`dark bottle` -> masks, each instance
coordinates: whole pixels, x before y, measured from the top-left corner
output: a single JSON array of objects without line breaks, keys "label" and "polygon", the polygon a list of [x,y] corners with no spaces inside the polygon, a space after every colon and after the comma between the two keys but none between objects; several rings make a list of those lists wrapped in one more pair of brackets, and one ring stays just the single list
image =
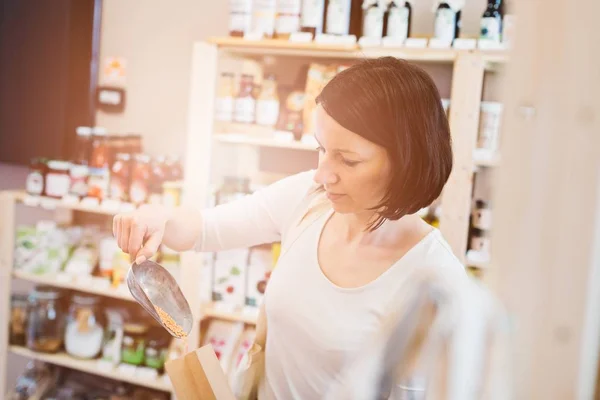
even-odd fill
[{"label": "dark bottle", "polygon": [[400,41],[403,41],[410,37],[412,17],[412,7],[409,1],[399,0],[392,0],[388,9],[387,20],[385,24],[385,36],[393,38]]},{"label": "dark bottle", "polygon": [[325,0],[302,0],[301,19],[301,31],[311,33],[314,37],[319,34],[323,33],[324,18],[325,12]]},{"label": "dark bottle", "polygon": [[488,0],[487,6],[481,20],[481,28],[480,37],[481,39],[492,40],[498,42],[501,40],[502,28],[502,21],[503,17],[502,12],[502,0]]},{"label": "dark bottle", "polygon": [[459,37],[460,33],[461,17],[461,10],[453,10],[448,3],[441,0],[436,11],[435,20],[435,38],[439,39],[445,42],[452,43],[453,40]]}]

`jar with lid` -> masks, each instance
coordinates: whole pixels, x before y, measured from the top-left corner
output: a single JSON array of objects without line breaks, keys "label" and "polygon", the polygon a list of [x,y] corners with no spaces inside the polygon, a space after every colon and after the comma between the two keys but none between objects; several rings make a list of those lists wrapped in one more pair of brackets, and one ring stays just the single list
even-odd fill
[{"label": "jar with lid", "polygon": [[220,76],[218,86],[216,103],[215,107],[216,111],[215,119],[219,121],[229,122],[232,121],[234,109],[234,98],[235,94],[234,79],[234,74],[229,72],[223,72]]},{"label": "jar with lid", "polygon": [[125,323],[123,327],[123,340],[121,350],[121,362],[134,365],[142,365],[144,361],[148,328],[146,325],[139,323]]},{"label": "jar with lid", "polygon": [[72,162],[76,165],[88,165],[90,156],[92,137],[92,128],[85,126],[80,126],[76,128],[76,136],[75,155]]},{"label": "jar with lid", "polygon": [[45,191],[46,196],[58,199],[62,198],[69,193],[70,185],[70,169],[71,165],[69,162],[57,160],[48,161],[48,169],[46,174]]},{"label": "jar with lid", "polygon": [[109,170],[110,166],[109,161],[109,151],[107,143],[106,129],[97,126],[93,131],[92,147],[89,166],[88,192],[88,196],[101,200],[108,195],[109,187]]},{"label": "jar with lid", "polygon": [[69,313],[66,326],[65,341],[65,348],[68,354],[74,357],[84,359],[90,359],[94,358],[100,353],[102,346],[104,331],[104,325],[103,317],[99,309],[99,298],[94,296],[78,295],[73,295],[69,309]]},{"label": "jar with lid", "polygon": [[163,185],[166,180],[167,176],[168,168],[166,164],[166,158],[163,156],[157,156],[152,160],[151,165],[151,178],[149,184],[149,204],[161,204],[163,195]]},{"label": "jar with lid", "polygon": [[136,154],[134,166],[132,172],[132,176],[129,194],[130,201],[136,205],[144,204],[148,199],[150,187],[149,186],[151,172],[150,169],[150,156],[143,154]]},{"label": "jar with lid", "polygon": [[44,194],[45,180],[46,175],[47,171],[47,160],[40,158],[35,158],[31,160],[28,175],[26,179],[26,190],[29,195],[34,196],[40,196]]},{"label": "jar with lid", "polygon": [[110,186],[110,198],[116,200],[128,202],[131,176],[131,156],[127,153],[120,153],[116,155],[116,160],[111,169]]},{"label": "jar with lid", "polygon": [[234,117],[235,121],[245,123],[254,123],[255,119],[255,110],[256,102],[254,92],[254,79],[252,75],[246,74],[241,75],[238,94],[235,101]]},{"label": "jar with lid", "polygon": [[221,187],[219,189],[216,194],[216,205],[227,203],[237,199],[251,193],[250,190],[250,182],[249,178],[245,177],[226,176]]},{"label": "jar with lid", "polygon": [[273,74],[269,74],[263,79],[261,90],[256,103],[256,120],[257,124],[269,126],[275,126],[279,117],[280,105],[277,87],[277,82],[275,77]]},{"label": "jar with lid", "polygon": [[25,346],[25,336],[27,320],[27,295],[23,294],[11,294],[11,310],[9,326],[9,341],[11,345]]},{"label": "jar with lid", "polygon": [[88,192],[88,185],[89,169],[86,165],[82,165],[72,164],[70,170],[70,185],[69,194],[80,199],[86,196]]},{"label": "jar with lid", "polygon": [[55,353],[61,349],[63,342],[66,311],[62,299],[63,295],[60,291],[46,286],[38,286],[30,295],[28,299],[29,312],[28,315],[26,341],[27,347],[34,351],[49,353]]}]

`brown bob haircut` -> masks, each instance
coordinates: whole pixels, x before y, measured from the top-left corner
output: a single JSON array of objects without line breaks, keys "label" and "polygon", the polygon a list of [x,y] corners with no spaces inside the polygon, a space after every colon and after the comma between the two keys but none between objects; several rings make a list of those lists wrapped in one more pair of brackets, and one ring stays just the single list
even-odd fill
[{"label": "brown bob haircut", "polygon": [[451,138],[448,120],[441,103],[439,92],[432,78],[421,68],[406,61],[390,57],[362,61],[339,73],[325,86],[316,101],[334,120],[345,128],[386,149],[391,161],[393,173],[386,193],[380,204],[374,207],[380,217],[370,225],[369,230],[377,229],[386,219],[397,220],[405,215],[412,214],[429,205],[439,197],[452,169],[453,158]]}]

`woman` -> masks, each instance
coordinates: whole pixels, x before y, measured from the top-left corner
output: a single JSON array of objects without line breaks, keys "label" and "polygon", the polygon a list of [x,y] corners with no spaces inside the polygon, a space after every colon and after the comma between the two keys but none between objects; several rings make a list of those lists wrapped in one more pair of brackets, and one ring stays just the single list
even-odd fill
[{"label": "woman", "polygon": [[317,399],[323,396],[345,365],[377,331],[417,269],[429,268],[441,277],[459,282],[465,274],[463,268],[438,230],[432,228],[414,213],[437,199],[452,169],[452,154],[449,127],[436,86],[428,74],[415,65],[389,57],[362,62],[340,73],[329,82],[317,99],[315,133],[320,152],[318,169],[287,178],[238,201],[203,211],[181,208],[171,211],[159,206],[145,206],[134,212],[116,216],[113,228],[120,247],[140,262],[156,252],[161,242],[176,250],[217,251],[283,240],[284,251],[272,276],[264,299],[268,329],[266,348],[266,373],[261,399]]}]

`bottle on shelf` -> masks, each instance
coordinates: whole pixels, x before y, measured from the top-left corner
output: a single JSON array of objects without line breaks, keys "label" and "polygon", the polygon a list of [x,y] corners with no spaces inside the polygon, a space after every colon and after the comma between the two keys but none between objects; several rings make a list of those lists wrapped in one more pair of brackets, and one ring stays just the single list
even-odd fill
[{"label": "bottle on shelf", "polygon": [[249,74],[242,74],[240,81],[240,85],[238,94],[235,100],[234,119],[236,122],[249,123],[254,123],[255,119],[255,112],[256,102],[254,92],[254,77]]},{"label": "bottle on shelf", "polygon": [[230,10],[229,28],[230,36],[237,37],[243,37],[245,33],[249,32],[251,28],[252,16],[252,0],[229,0]]},{"label": "bottle on shelf", "polygon": [[129,153],[117,153],[116,160],[111,169],[110,186],[110,199],[126,202],[127,200],[128,202],[131,174],[131,157]]},{"label": "bottle on shelf", "polygon": [[233,117],[235,89],[234,84],[234,74],[230,72],[223,72],[220,76],[218,87],[216,103],[216,120],[226,122],[231,122]]},{"label": "bottle on shelf", "polygon": [[79,199],[84,198],[88,192],[89,163],[92,140],[92,128],[83,126],[81,126],[76,128],[76,140],[75,153],[70,171],[70,181],[71,179],[69,194]]},{"label": "bottle on shelf", "polygon": [[301,21],[301,31],[304,32],[311,33],[314,37],[319,34],[323,33],[325,6],[325,0],[302,0]]},{"label": "bottle on shelf", "polygon": [[263,80],[262,87],[256,102],[256,123],[260,125],[271,126],[275,126],[278,120],[280,107],[279,97],[278,94],[276,77],[272,74],[268,74]]},{"label": "bottle on shelf", "polygon": [[109,189],[109,157],[107,144],[106,142],[107,134],[105,129],[101,127],[95,127],[93,130],[91,155],[90,156],[89,164],[88,197],[100,200],[107,196]]},{"label": "bottle on shelf", "polygon": [[440,0],[435,13],[435,29],[434,37],[444,42],[451,44],[460,34],[462,1]]},{"label": "bottle on shelf", "polygon": [[486,9],[481,19],[481,24],[480,39],[491,40],[495,42],[500,42],[502,35],[502,26],[503,16],[501,11],[502,9],[502,0],[488,0]]},{"label": "bottle on shelf", "polygon": [[302,0],[279,0],[277,3],[277,12],[275,26],[275,37],[282,39],[288,39],[292,33],[300,32],[300,19],[302,3]]},{"label": "bottle on shelf", "polygon": [[386,31],[385,35],[399,42],[403,42],[410,37],[412,17],[412,7],[410,2],[403,0],[391,0],[389,4],[386,27]]},{"label": "bottle on shelf", "polygon": [[362,37],[366,37],[370,39],[382,39],[384,31],[384,18],[387,8],[384,0],[364,0],[362,4],[363,19],[362,32]]},{"label": "bottle on shelf", "polygon": [[277,10],[276,0],[254,0],[252,8],[252,33],[259,35],[264,38],[274,38],[276,16]]},{"label": "bottle on shelf", "polygon": [[360,0],[329,0],[326,5],[325,20],[325,33],[340,36],[353,35],[360,36],[362,21],[361,14],[362,16]]}]

